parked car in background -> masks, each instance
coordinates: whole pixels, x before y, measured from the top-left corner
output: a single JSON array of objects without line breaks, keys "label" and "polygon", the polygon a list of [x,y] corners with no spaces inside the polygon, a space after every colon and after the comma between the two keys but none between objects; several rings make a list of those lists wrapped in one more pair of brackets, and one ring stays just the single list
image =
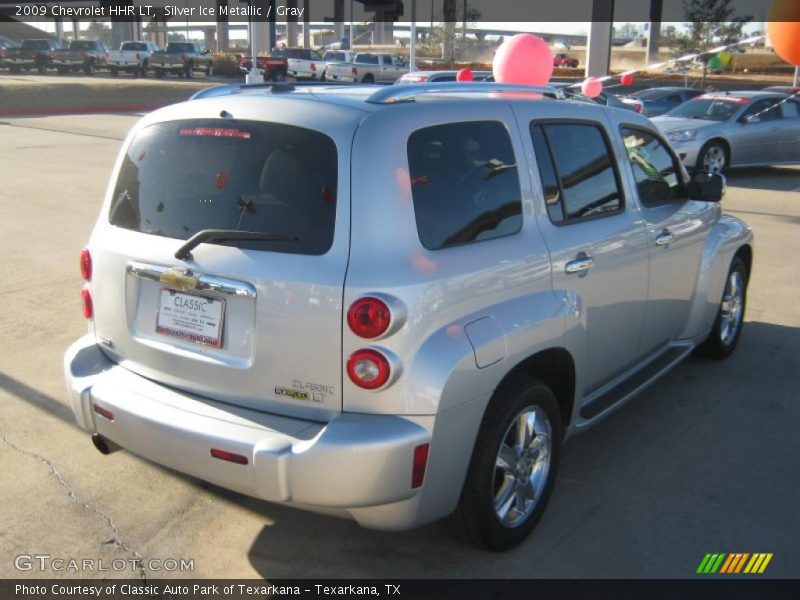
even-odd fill
[{"label": "parked car in background", "polygon": [[322,73],[320,77],[321,80],[327,80],[327,68],[329,64],[338,63],[352,63],[356,54],[348,50],[326,50],[322,57],[323,62]]},{"label": "parked car in background", "polygon": [[773,92],[782,93],[790,95],[800,94],[800,87],[784,86],[770,86],[763,89],[762,91],[767,92]]},{"label": "parked car in background", "polygon": [[578,67],[579,63],[578,59],[562,53],[554,55],[553,59],[553,63],[554,67],[561,67],[574,68]]},{"label": "parked car in background", "polygon": [[150,58],[150,65],[157,77],[161,78],[170,73],[175,74],[181,77],[191,78],[195,71],[200,71],[209,76],[213,76],[213,60],[210,52],[200,44],[191,42],[170,42],[163,51],[153,53]]},{"label": "parked car in background", "polygon": [[[273,81],[280,82],[285,80],[288,72],[288,61],[285,57],[279,56],[256,56],[256,69],[261,72],[266,81]],[[252,64],[252,57],[243,55],[240,59],[240,71],[245,74],[251,71]]]},{"label": "parked car in background", "polygon": [[321,79],[325,69],[325,65],[322,57],[317,51],[306,48],[288,47],[290,48],[277,48],[272,50],[271,57],[285,58],[287,61],[287,74],[297,79],[306,79],[317,80]]},{"label": "parked car in background", "polygon": [[370,53],[357,53],[352,63],[333,63],[327,66],[327,76],[329,80],[338,81],[367,83],[386,82],[392,82],[409,71],[408,64],[404,58],[386,53]]},{"label": "parked car in background", "polygon": [[146,77],[152,54],[160,50],[158,46],[154,42],[146,41],[126,41],[121,44],[119,50],[110,50],[108,53],[107,66],[111,74],[115,77],[121,71],[131,73],[137,76]]},{"label": "parked car in background", "polygon": [[17,46],[8,42],[0,42],[0,68],[8,68],[12,65],[8,59],[8,50],[17,48]]},{"label": "parked car in background", "polygon": [[[157,463],[250,496],[354,519],[365,527],[398,532],[448,517],[457,536],[484,548],[502,552],[524,541],[542,517],[554,487],[564,440],[602,420],[697,350],[717,360],[732,355],[740,338],[752,260],[752,231],[742,220],[722,213],[723,177],[703,172],[689,178],[671,148],[646,117],[560,99],[553,88],[508,90],[491,82],[409,86],[283,86],[281,93],[248,93],[245,84],[212,88],[144,116],[122,144],[94,230],[81,256],[83,312],[90,325],[63,357],[69,402],[77,422],[104,455],[123,448]],[[662,424],[627,420],[655,436]],[[575,510],[576,524],[586,513],[583,505]]]},{"label": "parked car in background", "polygon": [[793,98],[788,100],[785,94],[767,92],[740,91],[736,92],[704,94],[689,101],[652,121],[670,142],[686,166],[712,172],[720,172],[727,167],[794,164],[800,164],[800,100]]},{"label": "parked car in background", "polygon": [[95,70],[106,68],[107,64],[108,48],[104,42],[96,40],[72,40],[67,49],[54,50],[51,60],[51,65],[62,75],[75,71],[81,71],[86,75],[94,75]]},{"label": "parked car in background", "polygon": [[6,49],[6,63],[12,73],[18,73],[22,70],[29,70],[36,69],[39,74],[44,74],[48,69],[52,67],[52,59],[55,52],[61,49],[59,42],[52,39],[27,39],[22,41],[21,45],[17,48],[10,48]]},{"label": "parked car in background", "polygon": [[[450,82],[456,81],[458,71],[454,70],[433,70],[429,71],[415,71],[407,73],[403,75],[394,81],[394,85],[416,84],[423,83]],[[491,71],[473,71],[473,81],[493,81],[493,75]]]},{"label": "parked car in background", "polygon": [[618,108],[624,110],[635,111],[635,107],[629,104],[624,103],[617,97],[605,90],[601,91],[599,95],[593,98],[588,98],[582,94],[580,86],[574,84],[557,82],[550,84],[554,87],[561,90],[568,98],[594,103],[613,108]]},{"label": "parked car in background", "polygon": [[630,104],[634,107],[637,112],[649,117],[661,115],[691,99],[703,93],[702,90],[692,88],[665,86],[666,87],[652,88],[633,93],[620,99],[623,103]]}]

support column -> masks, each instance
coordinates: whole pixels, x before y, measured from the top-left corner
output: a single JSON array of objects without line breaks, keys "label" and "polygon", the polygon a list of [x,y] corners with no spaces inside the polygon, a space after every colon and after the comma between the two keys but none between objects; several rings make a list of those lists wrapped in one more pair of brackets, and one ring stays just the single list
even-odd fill
[{"label": "support column", "polygon": [[650,0],[650,21],[648,25],[648,31],[646,55],[646,65],[648,65],[659,62],[660,33],[663,3],[663,0]]},{"label": "support column", "polygon": [[340,40],[345,36],[345,5],[344,0],[334,0],[334,11],[333,15],[334,23],[334,41],[338,42]]},{"label": "support column", "polygon": [[227,8],[228,4],[228,0],[217,0],[216,44],[216,48],[217,52],[223,52],[227,50],[229,46],[229,30],[228,17],[221,14],[222,13],[221,8]]},{"label": "support column", "polygon": [[591,76],[600,77],[608,74],[610,65],[611,44],[614,15],[614,0],[593,0],[592,19],[589,30],[586,55],[585,76]]},{"label": "support column", "polygon": [[257,68],[257,56],[266,52],[265,43],[268,37],[267,28],[267,23],[262,20],[250,20],[248,30],[250,51],[252,59],[251,71],[246,74],[246,83],[263,83],[263,75]]},{"label": "support column", "polygon": [[311,47],[311,39],[309,23],[310,23],[310,0],[303,0],[304,11],[303,16],[303,45],[306,49]]},{"label": "support column", "polygon": [[55,18],[55,33],[56,37],[59,41],[63,40],[64,34],[63,26],[63,22],[61,18]]},{"label": "support column", "polygon": [[77,40],[80,39],[80,29],[79,20],[77,19],[73,19],[73,40]]},{"label": "support column", "polygon": [[[298,30],[297,17],[287,14],[287,47],[296,47],[297,45]],[[286,3],[287,8],[298,8],[298,0],[287,0]]]}]

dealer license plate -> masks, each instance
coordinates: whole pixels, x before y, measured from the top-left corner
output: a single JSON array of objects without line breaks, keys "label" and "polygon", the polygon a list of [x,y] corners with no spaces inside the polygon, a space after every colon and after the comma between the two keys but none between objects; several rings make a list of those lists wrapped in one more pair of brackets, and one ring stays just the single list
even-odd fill
[{"label": "dealer license plate", "polygon": [[195,343],[220,348],[224,316],[225,301],[220,298],[213,298],[183,293],[164,288],[160,292],[158,312],[156,324],[156,333],[179,338]]}]

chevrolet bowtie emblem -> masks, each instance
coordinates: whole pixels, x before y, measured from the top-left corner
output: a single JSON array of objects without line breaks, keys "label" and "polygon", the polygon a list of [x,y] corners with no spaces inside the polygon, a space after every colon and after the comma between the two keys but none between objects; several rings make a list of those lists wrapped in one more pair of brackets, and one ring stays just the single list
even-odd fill
[{"label": "chevrolet bowtie emblem", "polygon": [[169,269],[160,275],[159,281],[173,289],[180,291],[194,289],[198,286],[198,279],[190,274],[192,273],[176,269]]}]

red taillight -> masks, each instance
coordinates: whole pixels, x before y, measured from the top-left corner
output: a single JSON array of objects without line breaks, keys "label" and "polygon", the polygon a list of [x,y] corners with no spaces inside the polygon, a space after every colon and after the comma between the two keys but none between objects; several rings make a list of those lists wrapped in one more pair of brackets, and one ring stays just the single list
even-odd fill
[{"label": "red taillight", "polygon": [[310,67],[312,72],[316,72],[317,69],[315,63],[311,63]]},{"label": "red taillight", "polygon": [[640,113],[642,112],[642,104],[636,103],[635,105],[634,103],[635,112]]},{"label": "red taillight", "polygon": [[353,76],[357,76],[357,69],[354,67],[351,68],[352,74]]},{"label": "red taillight", "polygon": [[140,55],[139,53],[135,53],[135,57],[138,62],[140,59]]},{"label": "red taillight", "polygon": [[85,52],[81,52],[80,54],[81,58],[87,58],[88,56],[89,55]]},{"label": "red taillight", "polygon": [[425,473],[429,454],[429,443],[425,443],[414,448],[413,458],[412,479],[411,487],[414,489],[421,487],[424,482]]},{"label": "red taillight", "polygon": [[237,464],[245,465],[248,464],[248,458],[245,456],[221,450],[217,449],[211,449],[210,453],[212,457]]},{"label": "red taillight", "polygon": [[55,53],[54,51],[50,51],[48,54],[49,58],[52,59],[55,57]]},{"label": "red taillight", "polygon": [[81,291],[81,295],[83,302],[83,314],[84,318],[89,319],[93,319],[93,303],[90,291],[86,286]]},{"label": "red taillight", "polygon": [[350,307],[347,314],[347,321],[351,331],[361,338],[372,339],[384,334],[389,327],[391,320],[391,313],[388,306],[380,299],[372,297],[365,297],[357,300]]},{"label": "red taillight", "polygon": [[114,422],[114,414],[109,410],[94,404],[93,407],[94,412],[104,417],[110,421]]},{"label": "red taillight", "polygon": [[347,372],[349,377],[354,384],[364,389],[373,390],[381,387],[388,381],[391,371],[388,360],[380,353],[374,350],[368,349],[363,349],[355,352],[349,357],[347,364]]},{"label": "red taillight", "polygon": [[186,56],[185,54],[181,54],[180,57],[181,61],[186,61]]},{"label": "red taillight", "polygon": [[91,255],[88,249],[84,248],[81,252],[80,257],[80,272],[82,277],[86,282],[91,281],[92,275],[92,262]]}]

